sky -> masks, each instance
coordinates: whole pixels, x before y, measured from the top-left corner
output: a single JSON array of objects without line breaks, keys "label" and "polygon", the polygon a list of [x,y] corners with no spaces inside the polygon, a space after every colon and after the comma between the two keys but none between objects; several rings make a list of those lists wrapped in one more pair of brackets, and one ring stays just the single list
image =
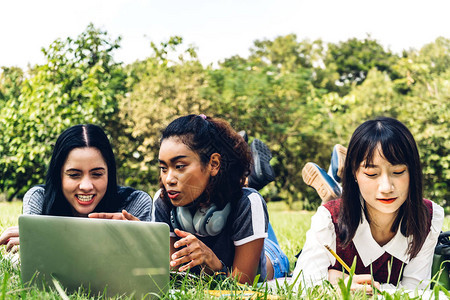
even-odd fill
[{"label": "sky", "polygon": [[40,48],[47,48],[55,39],[71,37],[75,38],[86,29],[89,23],[93,23],[95,27],[106,31],[112,39],[122,36],[121,47],[115,54],[115,60],[126,64],[151,56],[150,42],[160,43],[175,35],[183,37],[184,44],[197,46],[200,61],[204,64],[216,63],[234,55],[248,56],[255,40],[273,39],[279,36],[295,33],[299,41],[306,39],[337,43],[352,38],[364,39],[369,34],[386,48],[398,53],[405,49],[413,48],[417,49],[441,36],[450,38],[450,0],[271,0],[117,0],[79,0],[75,1],[59,0],[0,0],[0,66],[16,66],[26,69],[29,64],[46,63]]}]

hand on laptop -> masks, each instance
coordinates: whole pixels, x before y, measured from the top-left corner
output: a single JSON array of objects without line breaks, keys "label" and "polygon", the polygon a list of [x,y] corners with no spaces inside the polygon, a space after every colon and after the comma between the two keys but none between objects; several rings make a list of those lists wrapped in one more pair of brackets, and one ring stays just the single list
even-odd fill
[{"label": "hand on laptop", "polygon": [[90,218],[110,219],[121,220],[140,221],[138,218],[129,213],[125,210],[121,210],[123,211],[120,213],[91,213],[87,216]]},{"label": "hand on laptop", "polygon": [[6,245],[6,251],[10,251],[13,253],[17,252],[19,249],[19,231],[18,226],[14,226],[5,230],[0,236],[0,245]]},{"label": "hand on laptop", "polygon": [[174,243],[174,248],[181,248],[181,249],[172,254],[171,257],[170,266],[173,267],[180,266],[178,271],[182,272],[199,265],[209,267],[205,269],[206,273],[209,270],[213,272],[222,269],[222,262],[217,257],[214,252],[194,235],[188,232],[175,229],[174,232],[180,239]]}]

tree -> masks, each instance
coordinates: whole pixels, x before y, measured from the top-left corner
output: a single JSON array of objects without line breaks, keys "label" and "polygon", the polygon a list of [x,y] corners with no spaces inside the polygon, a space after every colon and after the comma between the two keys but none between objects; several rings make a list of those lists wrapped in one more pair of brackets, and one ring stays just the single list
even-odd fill
[{"label": "tree", "polygon": [[420,57],[418,62],[426,63],[430,67],[430,72],[439,75],[446,72],[450,69],[450,39],[442,37],[438,37],[433,43],[430,43],[423,46],[420,51]]},{"label": "tree", "polygon": [[112,52],[119,47],[119,39],[112,41],[108,38],[107,33],[95,28],[91,23],[76,39],[68,38],[64,40],[59,39],[55,41],[46,49],[42,50],[47,60],[46,64],[34,67],[30,74],[30,78],[24,81],[19,97],[9,99],[1,110],[2,119],[0,124],[0,128],[2,133],[0,147],[0,189],[7,192],[9,201],[16,195],[22,195],[31,185],[43,182],[47,163],[51,156],[52,146],[59,134],[65,129],[72,125],[83,123],[94,123],[109,129],[114,123],[114,117],[118,109],[117,97],[125,92],[124,80],[125,76],[120,65],[115,63],[112,58]]},{"label": "tree", "polygon": [[2,70],[0,74],[0,110],[5,103],[11,99],[16,99],[20,96],[20,92],[24,79],[24,73],[20,68],[16,67],[1,67]]},{"label": "tree", "polygon": [[363,40],[359,40],[355,38],[336,44],[328,43],[328,52],[325,61],[326,67],[336,71],[339,75],[338,84],[342,86],[340,90],[340,95],[347,93],[353,83],[357,84],[361,84],[365,79],[370,69],[375,68],[380,71],[391,73],[391,65],[395,63],[398,57],[389,51],[384,50],[383,46],[369,36]]}]

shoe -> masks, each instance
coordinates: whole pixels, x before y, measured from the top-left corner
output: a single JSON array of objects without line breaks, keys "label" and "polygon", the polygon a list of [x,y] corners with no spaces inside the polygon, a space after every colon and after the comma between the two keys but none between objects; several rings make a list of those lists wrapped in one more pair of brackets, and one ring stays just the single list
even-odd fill
[{"label": "shoe", "polygon": [[273,169],[270,163],[272,156],[271,152],[267,146],[260,140],[255,138],[250,145],[251,150],[253,159],[253,163],[250,174],[248,178],[248,186],[257,190],[259,190],[275,179],[275,174]]},{"label": "shoe", "polygon": [[331,157],[330,166],[328,172],[328,173],[337,183],[341,183],[343,175],[347,148],[339,144],[336,144],[333,149]]},{"label": "shoe", "polygon": [[304,182],[315,189],[322,200],[322,204],[323,204],[331,200],[339,198],[341,193],[339,186],[335,180],[326,173],[324,169],[320,168],[316,163],[308,162],[302,170],[302,177]]},{"label": "shoe", "polygon": [[248,143],[248,136],[245,130],[242,130],[238,132],[239,135],[243,137],[246,143]]}]

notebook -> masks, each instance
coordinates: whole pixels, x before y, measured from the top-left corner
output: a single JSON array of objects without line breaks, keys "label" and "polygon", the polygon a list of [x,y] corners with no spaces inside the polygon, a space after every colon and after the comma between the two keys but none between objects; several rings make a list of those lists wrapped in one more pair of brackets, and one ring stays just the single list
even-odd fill
[{"label": "notebook", "polygon": [[164,223],[142,222],[64,217],[29,215],[20,215],[19,220],[21,275],[24,283],[30,282],[39,286],[55,287],[54,278],[68,293],[78,291],[81,286],[93,296],[103,294],[106,289],[106,296],[122,295],[133,296],[139,298],[150,295],[147,299],[166,294],[169,289],[169,226]]}]

